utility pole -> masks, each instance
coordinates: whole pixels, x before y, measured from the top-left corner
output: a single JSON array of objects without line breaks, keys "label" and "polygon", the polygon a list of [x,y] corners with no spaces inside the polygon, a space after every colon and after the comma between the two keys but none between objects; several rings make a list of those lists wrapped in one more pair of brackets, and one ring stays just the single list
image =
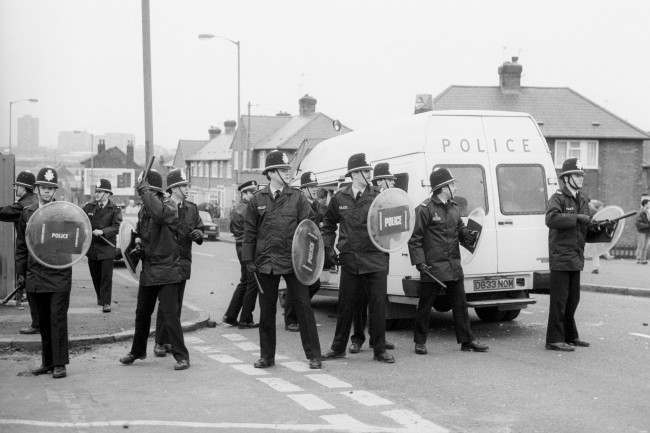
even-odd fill
[{"label": "utility pole", "polygon": [[145,148],[146,162],[148,162],[153,154],[153,131],[152,108],[152,88],[151,65],[150,21],[149,0],[141,0],[142,14],[142,32],[143,54],[143,74],[144,96],[145,137]]}]

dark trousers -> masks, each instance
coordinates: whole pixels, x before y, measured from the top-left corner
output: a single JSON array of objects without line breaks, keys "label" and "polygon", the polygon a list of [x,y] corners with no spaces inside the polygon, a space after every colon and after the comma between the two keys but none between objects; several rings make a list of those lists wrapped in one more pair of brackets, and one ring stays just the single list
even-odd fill
[{"label": "dark trousers", "polygon": [[135,332],[131,350],[132,354],[137,357],[146,356],[147,340],[149,336],[152,314],[157,300],[159,300],[159,309],[162,315],[162,331],[166,337],[167,341],[172,347],[171,351],[176,360],[189,359],[189,354],[185,345],[178,310],[178,294],[181,284],[180,283],[153,286],[139,286],[135,322]]},{"label": "dark trousers", "polygon": [[580,295],[580,271],[550,271],[550,293],[549,314],[546,339],[546,343],[570,342],[579,339],[574,315],[579,303]]},{"label": "dark trousers", "polygon": [[259,329],[261,353],[261,357],[268,360],[274,359],[276,350],[276,317],[279,280],[283,276],[287,286],[287,302],[294,305],[300,330],[302,345],[307,359],[320,358],[321,354],[320,344],[313,312],[310,301],[307,287],[300,283],[293,273],[281,275],[266,274],[260,273],[258,278],[265,294],[260,294],[260,324]]},{"label": "dark trousers", "polygon": [[367,294],[369,310],[370,343],[373,347],[375,354],[383,353],[385,349],[385,327],[386,305],[387,273],[383,271],[364,274],[356,274],[349,272],[344,265],[341,269],[339,296],[339,300],[337,308],[337,321],[334,339],[330,350],[340,353],[344,352],[348,341],[354,315],[359,309],[365,293]]},{"label": "dark trousers", "polygon": [[245,265],[242,261],[241,252],[241,244],[236,244],[236,251],[240,266],[240,281],[234,291],[229,305],[225,314],[228,321],[233,322],[237,321],[237,317],[239,313],[239,321],[247,323],[253,322],[253,312],[257,297],[257,286],[253,274],[248,271]]},{"label": "dark trousers", "polygon": [[39,328],[39,319],[38,306],[37,306],[34,293],[28,293],[26,294],[27,298],[30,312],[31,320],[31,327],[37,329]]},{"label": "dark trousers", "polygon": [[88,263],[90,272],[97,298],[98,305],[110,305],[111,303],[113,268],[113,259],[96,260],[88,259]]},{"label": "dark trousers", "polygon": [[367,323],[368,313],[368,295],[365,290],[361,295],[360,306],[358,310],[354,312],[353,317],[353,330],[352,335],[350,338],[351,342],[356,343],[360,346],[365,342],[365,328]]},{"label": "dark trousers", "polygon": [[68,344],[67,316],[69,305],[70,295],[70,291],[62,292],[31,293],[38,313],[39,323],[38,327],[40,331],[42,348],[42,365],[48,367],[65,365],[69,363]]},{"label": "dark trousers", "polygon": [[[463,280],[457,280],[455,281],[445,281],[447,296],[451,297],[454,325],[457,343],[470,343],[474,338],[470,328],[469,316],[467,306]],[[420,285],[420,293],[415,320],[414,342],[417,344],[425,344],[429,328],[431,309],[434,301],[437,295],[440,291],[441,287],[434,283]]]},{"label": "dark trousers", "polygon": [[[285,326],[291,324],[299,323],[298,322],[296,311],[293,305],[287,300],[285,307],[284,317],[285,321]],[[310,301],[316,293],[320,290],[320,280],[318,280],[308,287]]]},{"label": "dark trousers", "polygon": [[[165,333],[165,327],[163,326],[164,318],[160,306],[157,311],[156,323],[155,340],[156,344],[162,345],[168,343],[168,339]],[[185,288],[186,284],[186,280],[179,284],[179,288],[177,292],[177,299],[178,305],[177,316],[180,322],[183,301]]]}]

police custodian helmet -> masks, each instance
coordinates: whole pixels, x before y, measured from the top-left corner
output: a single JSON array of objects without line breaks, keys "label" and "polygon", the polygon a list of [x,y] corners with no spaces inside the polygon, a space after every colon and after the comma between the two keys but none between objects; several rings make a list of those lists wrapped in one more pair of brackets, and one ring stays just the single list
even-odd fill
[{"label": "police custodian helmet", "polygon": [[367,163],[365,153],[359,153],[351,155],[348,161],[347,167],[348,169],[346,175],[356,171],[368,170],[372,170],[372,166]]},{"label": "police custodian helmet", "polygon": [[112,190],[110,181],[107,179],[99,179],[98,183],[97,183],[95,188],[95,192],[106,192],[112,195]]},{"label": "police custodian helmet", "polygon": [[40,186],[58,188],[58,175],[55,169],[51,167],[42,167],[39,171],[36,177],[35,185]]},{"label": "police custodian helmet", "polygon": [[35,182],[35,178],[34,174],[30,171],[24,170],[19,173],[16,178],[14,185],[19,185],[24,187],[30,190],[33,190]]},{"label": "police custodian helmet", "polygon": [[372,181],[383,179],[390,179],[395,180],[396,178],[389,170],[389,163],[383,162],[376,164],[374,168]]},{"label": "police custodian helmet", "polygon": [[580,174],[584,175],[583,166],[581,162],[578,158],[569,158],[563,162],[561,171],[559,174],[560,177],[567,175],[574,174]]},{"label": "police custodian helmet", "polygon": [[183,178],[182,174],[181,169],[177,168],[172,170],[167,174],[166,181],[167,186],[166,190],[169,192],[173,187],[182,186],[188,185],[188,181]]},{"label": "police custodian helmet", "polygon": [[318,185],[318,182],[316,176],[313,172],[309,171],[305,172],[301,175],[300,183],[300,187],[303,188],[314,187]]},{"label": "police custodian helmet", "polygon": [[[162,184],[162,177],[160,173],[155,169],[151,169],[147,174],[146,180],[149,185],[150,189],[158,192],[163,193]],[[139,177],[141,180],[142,172]]]},{"label": "police custodian helmet", "polygon": [[264,170],[261,172],[264,176],[268,171],[278,169],[287,169],[291,168],[288,157],[284,152],[277,150],[272,150],[266,157]]},{"label": "police custodian helmet", "polygon": [[449,170],[445,168],[439,168],[434,170],[433,170],[430,176],[430,182],[431,188],[434,192],[451,183],[455,181],[455,179]]}]

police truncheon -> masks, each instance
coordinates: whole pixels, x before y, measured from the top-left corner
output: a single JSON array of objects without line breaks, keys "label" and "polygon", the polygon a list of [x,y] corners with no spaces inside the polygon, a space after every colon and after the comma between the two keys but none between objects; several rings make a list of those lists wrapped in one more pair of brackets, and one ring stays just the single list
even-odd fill
[{"label": "police truncheon", "polygon": [[294,233],[292,244],[292,265],[297,279],[303,284],[309,286],[317,281],[323,269],[324,261],[324,244],[318,226],[311,220],[305,219],[299,223]]},{"label": "police truncheon", "polygon": [[139,279],[141,269],[140,260],[140,253],[136,248],[135,237],[136,239],[135,229],[129,221],[123,221],[120,225],[118,236],[118,247],[120,248],[126,267],[133,277]]},{"label": "police truncheon", "polygon": [[92,238],[91,222],[85,212],[78,206],[69,202],[55,201],[39,207],[28,221],[25,234],[28,251],[37,262],[44,266],[55,269],[64,269],[70,267],[80,260],[89,250]]},{"label": "police truncheon", "polygon": [[398,188],[388,188],[381,192],[373,201],[369,209],[367,219],[367,230],[371,241],[380,251],[387,252],[397,251],[407,243],[413,233],[415,220],[415,208],[406,192]]},{"label": "police truncheon", "polygon": [[467,252],[463,251],[461,260],[462,264],[468,264],[472,262],[478,251],[483,237],[481,236],[485,217],[485,210],[481,207],[477,207],[468,215],[467,228],[470,232],[476,233],[476,239],[473,245],[465,248]]}]

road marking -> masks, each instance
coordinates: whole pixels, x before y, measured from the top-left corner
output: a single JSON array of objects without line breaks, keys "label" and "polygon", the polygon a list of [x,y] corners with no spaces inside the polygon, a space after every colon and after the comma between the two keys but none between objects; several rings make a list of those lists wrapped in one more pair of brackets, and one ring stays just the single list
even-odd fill
[{"label": "road marking", "polygon": [[190,344],[201,344],[205,343],[205,341],[198,337],[194,336],[187,336],[185,337],[184,338],[184,342]]},{"label": "road marking", "polygon": [[201,256],[210,257],[214,258],[215,256],[214,254],[204,253],[196,251],[193,251],[193,255],[194,254]]},{"label": "road marking", "polygon": [[258,380],[266,384],[273,389],[280,392],[300,392],[304,390],[299,386],[289,382],[283,379],[271,377],[272,378],[258,378]]},{"label": "road marking", "polygon": [[221,352],[221,350],[215,347],[211,346],[204,346],[198,345],[200,346],[193,346],[195,345],[191,346],[192,349],[204,354],[217,353]]},{"label": "road marking", "polygon": [[368,426],[362,422],[346,414],[336,414],[332,415],[321,415],[320,418],[326,421],[335,426],[340,427],[354,431],[360,429],[367,428]]},{"label": "road marking", "polygon": [[308,366],[305,363],[297,361],[292,361],[290,362],[285,362],[281,363],[281,365],[292,370],[296,372],[306,372],[310,370]]},{"label": "road marking", "polygon": [[392,419],[396,422],[415,431],[425,431],[428,433],[448,433],[449,430],[421,417],[421,416],[409,410],[397,409],[388,411],[381,412],[383,415]]},{"label": "road marking", "polygon": [[209,355],[209,358],[225,364],[233,364],[238,363],[242,364],[240,363],[244,362],[236,358],[226,354],[215,354],[213,355]]},{"label": "road marking", "polygon": [[639,333],[629,333],[629,335],[636,336],[644,338],[646,338],[650,339],[650,335]]},{"label": "road marking", "polygon": [[240,334],[233,333],[235,334],[223,334],[222,336],[230,341],[234,342],[239,341],[243,341],[247,340],[246,337]]},{"label": "road marking", "polygon": [[329,409],[333,409],[335,407],[313,394],[289,394],[288,397],[309,411],[313,411]]},{"label": "road marking", "polygon": [[262,369],[256,368],[254,366],[246,364],[234,364],[230,366],[243,373],[252,376],[267,375],[270,374],[266,371]]},{"label": "road marking", "polygon": [[260,348],[257,344],[247,341],[243,342],[233,344],[242,350],[247,351],[258,351],[261,349]]},{"label": "road marking", "polygon": [[353,386],[346,382],[342,381],[335,377],[328,374],[309,374],[304,376],[328,388],[349,388]]},{"label": "road marking", "polygon": [[347,391],[341,392],[341,394],[350,398],[365,406],[374,406],[389,405],[393,404],[393,402],[378,396],[368,391],[356,390],[352,391]]},{"label": "road marking", "polygon": [[278,360],[287,360],[292,359],[288,356],[284,355],[276,354],[275,359]]}]

